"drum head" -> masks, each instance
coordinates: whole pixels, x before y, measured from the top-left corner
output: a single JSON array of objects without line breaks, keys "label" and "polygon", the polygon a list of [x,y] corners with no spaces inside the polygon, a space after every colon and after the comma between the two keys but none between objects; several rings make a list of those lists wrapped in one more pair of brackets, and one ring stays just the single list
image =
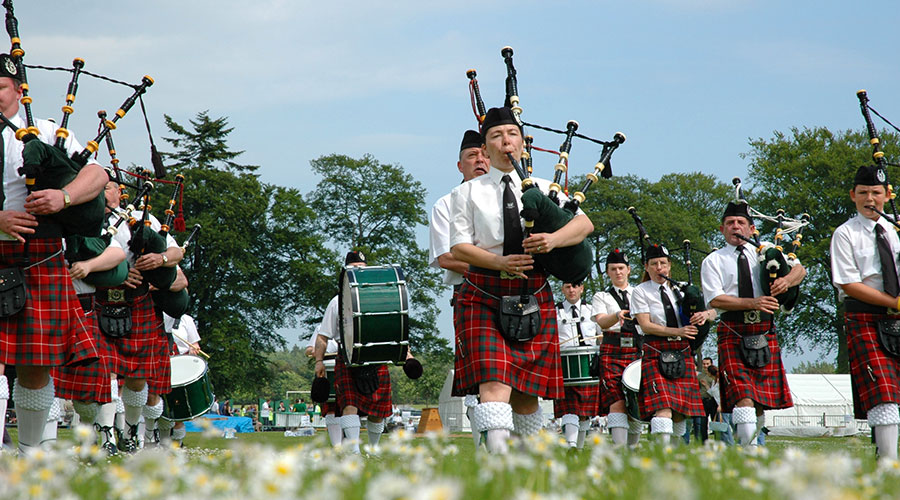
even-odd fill
[{"label": "drum head", "polygon": [[634,392],[638,392],[640,388],[641,376],[641,360],[639,359],[629,364],[623,372],[622,379],[622,383],[625,388]]},{"label": "drum head", "polygon": [[175,356],[171,358],[171,385],[174,387],[180,387],[191,383],[203,377],[207,370],[207,364],[202,358],[191,355],[183,355],[179,356]]},{"label": "drum head", "polygon": [[339,344],[339,355],[343,356],[345,363],[349,364],[351,359],[354,334],[353,323],[353,314],[354,288],[350,284],[356,282],[355,271],[353,267],[347,267],[342,270],[340,275],[339,308],[339,334],[337,340]]}]

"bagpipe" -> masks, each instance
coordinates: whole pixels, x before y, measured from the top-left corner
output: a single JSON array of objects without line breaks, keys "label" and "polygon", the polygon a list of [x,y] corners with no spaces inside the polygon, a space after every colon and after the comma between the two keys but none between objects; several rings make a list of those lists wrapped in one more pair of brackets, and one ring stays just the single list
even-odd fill
[{"label": "bagpipe", "polygon": [[[611,141],[600,141],[576,132],[579,126],[578,122],[572,120],[567,123],[565,131],[558,130],[521,121],[522,110],[517,85],[517,74],[513,61],[513,48],[507,46],[500,50],[508,73],[505,82],[506,94],[504,104],[511,109],[512,113],[519,125],[561,134],[565,136],[558,152],[534,146],[531,135],[525,135],[525,146],[521,158],[517,159],[509,154],[510,161],[521,179],[523,231],[526,238],[533,233],[552,233],[563,227],[574,217],[588,190],[601,177],[609,179],[612,175],[610,160],[613,153],[626,139],[624,134],[617,132]],[[545,254],[533,254],[534,261],[550,274],[564,282],[579,283],[589,276],[594,258],[590,242],[586,239],[573,246],[556,248]],[[565,188],[560,184],[564,175],[568,178],[569,156],[574,136],[603,145],[600,158],[583,184],[562,207],[559,194]],[[542,192],[531,177],[533,169],[533,149],[558,154],[553,181],[548,187],[548,195]],[[467,73],[473,110],[480,129],[486,113],[474,69],[469,69]]]},{"label": "bagpipe", "polygon": [[[18,173],[26,177],[26,186],[29,192],[47,189],[62,189],[75,179],[90,157],[98,148],[98,143],[108,131],[115,128],[115,122],[123,116],[154,81],[146,75],[140,85],[124,84],[133,88],[134,92],[120,107],[113,119],[108,121],[96,139],[88,142],[84,150],[69,157],[66,147],[66,141],[69,136],[68,123],[70,115],[74,112],[73,106],[78,87],[78,79],[82,73],[100,77],[82,70],[85,62],[79,58],[74,59],[72,69],[37,66],[26,66],[23,61],[25,52],[22,48],[12,0],[4,0],[2,4],[6,11],[5,24],[11,43],[10,57],[21,82],[22,96],[21,100],[25,113],[26,127],[19,128],[6,117],[0,115],[0,121],[15,130],[15,137],[25,143],[22,154],[23,164]],[[47,144],[38,139],[40,133],[33,116],[26,72],[26,67],[67,71],[72,73],[63,107],[63,116],[53,145]],[[105,218],[105,197],[101,192],[96,198],[84,203],[70,206],[48,217],[61,225],[64,236],[75,235],[94,237],[101,233],[101,227]]]},{"label": "bagpipe", "polygon": [[[662,276],[672,285],[678,308],[678,314],[683,325],[690,325],[690,319],[694,314],[707,310],[702,291],[699,287],[693,284],[691,252],[693,251],[690,240],[686,239],[683,242],[683,257],[687,275],[687,282],[678,281],[668,276]],[[641,219],[634,207],[629,207],[627,210],[636,224],[638,231],[638,238],[641,250],[641,262],[645,265],[645,244],[649,244],[650,239],[644,227]],[[692,350],[697,351],[703,344],[708,336],[712,321],[707,321],[700,325],[695,325],[698,331],[697,335],[688,341]]]},{"label": "bagpipe", "polygon": [[896,164],[887,162],[882,147],[880,139],[877,134],[877,130],[871,117],[870,111],[873,112],[885,121],[893,126],[892,124],[869,105],[869,101],[866,89],[861,89],[857,93],[861,111],[865,121],[869,141],[873,148],[872,156],[875,163],[884,175],[887,188],[888,199],[893,214],[893,218],[871,206],[866,207],[877,213],[894,226],[896,230],[900,231],[900,225],[895,200],[896,196],[890,183],[887,176],[887,165],[900,166]]},{"label": "bagpipe", "polygon": [[[749,214],[753,217],[763,219],[776,224],[776,231],[773,243],[760,241],[758,230],[754,232],[751,239],[736,232],[737,237],[756,247],[760,266],[760,281],[762,289],[764,295],[770,295],[772,282],[787,275],[795,265],[800,264],[796,254],[801,245],[803,228],[810,224],[810,215],[804,212],[799,219],[787,218],[783,209],[778,209],[774,217],[763,214],[754,209],[749,205],[744,197],[740,178],[736,177],[732,181],[735,188],[735,199],[737,203],[747,204]],[[781,294],[775,296],[783,312],[790,312],[795,306],[800,297],[799,284],[791,287]],[[784,253],[784,242],[785,234],[795,233],[787,253]]]}]

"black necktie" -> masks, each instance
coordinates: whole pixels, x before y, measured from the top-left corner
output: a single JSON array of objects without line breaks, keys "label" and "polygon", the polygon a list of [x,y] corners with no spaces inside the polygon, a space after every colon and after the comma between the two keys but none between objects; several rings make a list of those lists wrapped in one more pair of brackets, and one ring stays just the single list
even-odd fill
[{"label": "black necktie", "polygon": [[743,250],[743,245],[736,248],[736,252],[738,253],[738,287],[739,297],[744,298],[754,298],[749,262]]},{"label": "black necktie", "polygon": [[503,226],[504,232],[503,255],[520,254],[524,253],[522,242],[523,240],[523,233],[515,194],[512,189],[510,176],[507,174],[502,177],[502,181],[505,185],[503,193]]},{"label": "black necktie", "polygon": [[679,328],[677,317],[671,301],[667,293],[664,285],[660,285],[660,294],[662,303],[665,311],[666,321],[666,327]]},{"label": "black necktie", "polygon": [[573,305],[571,308],[572,317],[575,323],[578,339],[579,346],[585,346],[587,345],[584,339],[579,319],[579,315],[577,309],[577,305]]},{"label": "black necktie", "polygon": [[898,277],[894,261],[894,257],[886,237],[884,228],[880,225],[876,224],[875,228],[877,248],[878,254],[881,261],[881,268],[884,292],[895,297],[900,295],[900,283],[898,283]]},{"label": "black necktie", "polygon": [[627,292],[626,290],[622,290],[620,291],[623,302],[626,306],[630,310],[630,306]]}]

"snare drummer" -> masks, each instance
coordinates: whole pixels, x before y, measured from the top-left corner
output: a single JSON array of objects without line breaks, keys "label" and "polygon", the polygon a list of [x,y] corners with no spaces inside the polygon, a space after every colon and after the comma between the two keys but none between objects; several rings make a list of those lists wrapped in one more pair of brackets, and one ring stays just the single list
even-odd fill
[{"label": "snare drummer", "polygon": [[[453,395],[458,396],[478,393],[482,399],[473,412],[476,427],[486,429],[488,451],[505,454],[510,430],[522,436],[538,432],[544,426],[537,397],[556,399],[564,395],[553,297],[543,270],[535,269],[532,253],[548,253],[555,248],[579,244],[594,228],[587,216],[580,212],[561,229],[553,233],[534,234],[523,240],[520,179],[508,157],[521,158],[524,143],[521,129],[509,108],[492,108],[486,115],[482,128],[485,144],[483,148],[491,163],[490,172],[454,188],[451,197],[451,251],[454,257],[470,265],[458,294],[454,320],[457,338]],[[539,321],[536,336],[524,342],[506,340],[498,327],[500,300],[495,297],[533,294],[539,305]],[[536,179],[540,189],[547,189],[550,182]]]},{"label": "snare drummer", "polygon": [[[201,339],[195,322],[192,316],[185,314],[176,320],[167,314],[163,313],[165,331],[170,334],[174,341],[173,351],[174,355],[198,355],[201,351],[199,343]],[[162,417],[157,420],[159,443],[169,446],[173,441],[180,447],[186,434],[185,421],[174,422]]]},{"label": "snare drummer", "polygon": [[[561,353],[573,348],[597,345],[595,324],[591,320],[591,307],[582,301],[584,284],[564,283],[562,289],[565,300],[556,303],[560,349]],[[590,419],[598,413],[599,397],[599,384],[564,387],[565,398],[554,400],[554,417],[560,420],[565,438],[570,448],[583,448],[585,437],[591,423]]]},{"label": "snare drummer", "polygon": [[670,271],[669,252],[664,246],[653,244],[647,250],[646,255],[644,281],[636,287],[631,301],[632,311],[645,336],[641,368],[641,383],[639,397],[642,419],[650,419],[651,435],[655,435],[663,445],[674,444],[672,436],[682,437],[686,430],[685,418],[705,415],[698,389],[699,385],[695,366],[688,341],[697,335],[697,325],[706,323],[714,312],[708,310],[695,313],[688,324],[684,325],[677,311],[676,298],[670,284],[666,279]]},{"label": "snare drummer", "polygon": [[604,330],[600,352],[600,403],[599,414],[607,416],[607,425],[615,445],[638,445],[644,422],[627,415],[622,376],[626,367],[633,362],[641,359],[643,336],[631,315],[630,300],[636,289],[629,284],[631,269],[626,256],[620,249],[614,249],[606,258],[606,273],[612,284],[607,290],[598,292],[593,296],[592,303],[593,320]]}]

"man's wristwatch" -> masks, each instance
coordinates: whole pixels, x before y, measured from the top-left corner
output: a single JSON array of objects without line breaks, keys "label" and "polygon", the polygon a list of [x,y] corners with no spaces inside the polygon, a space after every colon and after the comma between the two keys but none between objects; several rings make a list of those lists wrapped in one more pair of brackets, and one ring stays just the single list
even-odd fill
[{"label": "man's wristwatch", "polygon": [[71,204],[71,199],[69,194],[66,189],[62,188],[64,189],[60,189],[63,194],[64,198],[64,204],[63,209],[68,208]]},{"label": "man's wristwatch", "polygon": [[166,254],[163,253],[162,255],[161,253],[163,265],[167,264],[169,260]]}]

